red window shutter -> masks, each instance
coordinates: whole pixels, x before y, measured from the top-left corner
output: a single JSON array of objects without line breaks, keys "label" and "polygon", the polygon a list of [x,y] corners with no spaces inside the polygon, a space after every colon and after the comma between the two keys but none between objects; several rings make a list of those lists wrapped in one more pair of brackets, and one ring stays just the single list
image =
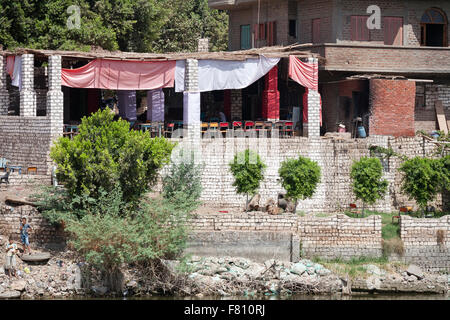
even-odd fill
[{"label": "red window shutter", "polygon": [[394,45],[399,46],[403,45],[403,18],[401,17],[384,17],[383,23],[384,25],[384,44],[389,45]]},{"label": "red window shutter", "polygon": [[370,32],[367,26],[368,17],[366,16],[351,16],[351,40],[354,41],[370,41]]},{"label": "red window shutter", "polygon": [[265,38],[266,40],[265,25],[266,24],[260,24],[259,27],[259,31],[260,39],[264,40]]},{"label": "red window shutter", "polygon": [[258,26],[256,23],[253,27],[254,31],[254,34],[255,40],[259,40],[259,33]]},{"label": "red window shutter", "polygon": [[272,46],[276,44],[276,22],[272,21],[274,22],[268,22],[267,25],[267,44],[268,46]]}]

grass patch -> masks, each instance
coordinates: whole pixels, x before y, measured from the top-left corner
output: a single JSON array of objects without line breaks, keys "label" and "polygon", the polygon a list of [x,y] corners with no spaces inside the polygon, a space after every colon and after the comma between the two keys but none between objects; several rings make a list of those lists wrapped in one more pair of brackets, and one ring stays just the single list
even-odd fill
[{"label": "grass patch", "polygon": [[[381,216],[382,220],[382,236],[383,240],[387,240],[396,238],[400,239],[400,227],[398,223],[396,222],[392,223],[392,217],[399,214],[383,213],[385,212],[366,211],[364,217],[372,216],[373,215],[377,215]],[[360,218],[361,216],[360,215],[349,212],[345,212],[346,215],[353,218]]]},{"label": "grass patch", "polygon": [[389,262],[385,256],[379,258],[375,257],[366,257],[356,257],[349,260],[337,259],[328,260],[317,258],[313,258],[312,261],[322,264],[324,267],[330,270],[334,273],[344,278],[348,276],[352,279],[367,279],[371,274],[367,273],[365,265],[372,264],[383,270],[387,272],[393,272],[400,266],[404,266],[403,264],[396,262]]}]

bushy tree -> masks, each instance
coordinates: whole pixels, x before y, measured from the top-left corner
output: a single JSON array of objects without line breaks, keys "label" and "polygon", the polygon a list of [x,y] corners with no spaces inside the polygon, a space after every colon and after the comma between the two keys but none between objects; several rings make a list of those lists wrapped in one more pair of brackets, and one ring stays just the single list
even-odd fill
[{"label": "bushy tree", "polygon": [[399,170],[404,173],[402,181],[402,191],[407,194],[410,198],[415,200],[423,212],[428,203],[434,199],[439,191],[441,190],[444,182],[442,179],[441,160],[417,157],[416,157],[404,162],[401,166]]},{"label": "bushy tree", "polygon": [[303,200],[312,197],[316,190],[318,184],[321,178],[321,171],[320,167],[316,162],[304,157],[301,156],[297,159],[288,159],[283,161],[279,170],[279,175],[281,179],[281,183],[283,187],[287,192],[286,196],[295,201],[294,212],[295,214],[299,198],[301,200]]},{"label": "bushy tree", "polygon": [[168,13],[168,18],[161,30],[161,36],[154,43],[154,50],[162,52],[197,51],[198,41],[199,38],[209,38],[210,51],[223,51],[227,49],[228,43],[228,15],[223,11],[208,8],[208,0],[166,0],[166,6],[171,9]]},{"label": "bushy tree", "polygon": [[119,183],[123,196],[123,201],[128,202],[138,199],[156,180],[158,170],[169,161],[174,144],[163,138],[150,138],[148,132],[129,130],[129,123],[123,120],[113,121],[114,116],[109,109],[105,109],[82,119],[82,123],[79,127],[79,134],[72,139],[65,137],[59,139],[51,150],[51,157],[57,165],[57,180],[63,184],[71,196],[86,194],[98,199],[100,188],[108,193],[115,187]]},{"label": "bushy tree", "polygon": [[249,194],[253,196],[259,188],[260,184],[264,177],[264,171],[266,166],[257,153],[249,149],[246,150],[235,155],[233,161],[229,165],[235,180],[232,185],[236,187],[237,194],[246,194],[246,210],[248,210]]},{"label": "bushy tree", "polygon": [[187,235],[186,223],[189,213],[176,207],[173,203],[162,199],[148,199],[141,202],[137,209],[124,215],[113,204],[106,215],[102,212],[91,212],[80,219],[68,219],[66,223],[66,230],[71,234],[70,243],[84,258],[90,265],[102,272],[106,283],[113,291],[120,292],[123,288],[121,267],[125,264],[133,263],[149,265],[161,259],[174,259],[184,248]]},{"label": "bushy tree", "polygon": [[363,202],[362,215],[364,216],[365,204],[374,204],[377,200],[383,198],[387,191],[388,183],[386,179],[382,179],[383,171],[382,173],[383,168],[381,162],[378,158],[364,157],[357,161],[354,162],[351,168],[351,177],[353,181],[352,185],[355,196]]},{"label": "bushy tree", "polygon": [[199,198],[200,198],[202,190],[201,179],[201,166],[189,161],[182,161],[178,162],[173,162],[167,175],[164,176],[162,180],[163,187],[162,194],[164,198],[169,200],[176,206],[182,210],[190,212],[196,209],[200,204]]},{"label": "bushy tree", "polygon": [[[100,47],[107,50],[116,50],[141,52],[158,51],[162,52],[173,51],[197,51],[197,39],[201,37],[209,37],[212,50],[225,50],[227,46],[228,26],[228,17],[226,12],[210,9],[207,4],[208,0],[104,0],[100,1],[88,0],[49,0],[45,1],[23,0],[0,0],[0,43],[4,48],[11,49],[18,47],[28,47],[42,49],[77,50],[88,51],[93,47]],[[67,9],[74,4],[80,8],[80,16],[81,22],[79,28],[67,29],[67,22],[73,13],[68,13]]]}]

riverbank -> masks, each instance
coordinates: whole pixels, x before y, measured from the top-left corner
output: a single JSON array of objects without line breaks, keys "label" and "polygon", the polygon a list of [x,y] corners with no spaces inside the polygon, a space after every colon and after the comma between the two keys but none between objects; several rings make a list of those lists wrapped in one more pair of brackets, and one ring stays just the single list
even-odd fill
[{"label": "riverbank", "polygon": [[298,295],[332,296],[338,294],[350,295],[365,292],[373,293],[412,294],[447,294],[449,289],[450,275],[427,273],[414,266],[404,266],[397,264],[388,264],[381,266],[368,263],[358,266],[359,273],[346,276],[337,271],[326,268],[327,263],[322,264],[306,259],[302,259],[294,263],[271,259],[261,264],[247,259],[235,257],[191,257],[182,261],[164,261],[158,268],[162,275],[156,280],[149,276],[149,269],[132,266],[123,269],[123,292],[113,293],[104,285],[98,272],[87,272],[88,266],[77,259],[71,251],[53,252],[50,260],[42,265],[31,265],[18,259],[18,278],[10,278],[0,269],[0,297],[28,299],[56,299],[76,297],[83,298],[116,296],[129,297],[142,297],[165,295],[184,297],[189,296],[197,298],[214,297],[239,297],[247,298],[288,297]]}]

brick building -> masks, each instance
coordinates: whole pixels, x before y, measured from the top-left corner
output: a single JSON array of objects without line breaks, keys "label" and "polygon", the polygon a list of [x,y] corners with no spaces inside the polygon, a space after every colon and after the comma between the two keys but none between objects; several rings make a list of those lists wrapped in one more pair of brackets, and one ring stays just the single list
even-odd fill
[{"label": "brick building", "polygon": [[[338,123],[344,123],[349,131],[353,129],[355,118],[361,117],[368,133],[380,135],[410,136],[419,130],[431,131],[439,128],[436,117],[435,102],[442,101],[446,118],[450,118],[450,56],[448,24],[450,1],[389,0],[319,0],[315,1],[297,0],[209,0],[210,8],[227,10],[229,14],[229,50],[236,50],[276,45],[300,44],[303,49],[319,53],[324,59],[320,62],[319,88],[323,101],[323,120],[322,133],[336,131]],[[294,83],[284,74],[281,61],[279,71],[279,85],[281,114],[288,113],[291,108],[302,104],[300,97],[303,89]],[[379,8],[379,20],[372,20],[377,10],[373,5]],[[366,22],[370,19],[376,29],[369,29]],[[245,89],[242,93],[244,101],[248,93]]]}]

